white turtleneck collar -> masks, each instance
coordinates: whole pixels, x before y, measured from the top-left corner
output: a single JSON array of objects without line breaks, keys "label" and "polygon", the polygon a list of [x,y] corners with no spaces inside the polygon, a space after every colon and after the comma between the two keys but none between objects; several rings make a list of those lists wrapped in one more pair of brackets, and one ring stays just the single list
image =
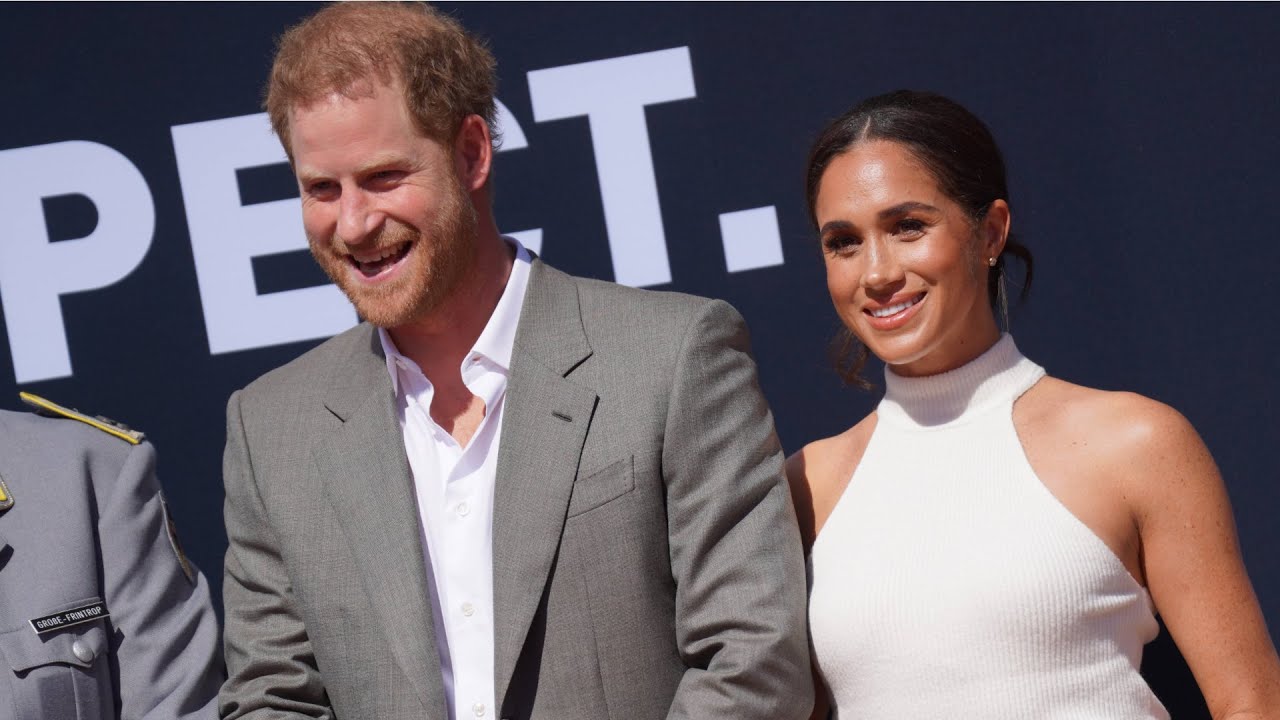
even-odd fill
[{"label": "white turtleneck collar", "polygon": [[969,363],[949,371],[930,376],[906,377],[897,375],[886,365],[885,371],[886,393],[877,409],[878,418],[896,423],[921,427],[935,427],[964,421],[993,407],[1012,402],[1045,374],[1044,369],[1022,356],[1010,334],[1004,333],[994,345]]}]

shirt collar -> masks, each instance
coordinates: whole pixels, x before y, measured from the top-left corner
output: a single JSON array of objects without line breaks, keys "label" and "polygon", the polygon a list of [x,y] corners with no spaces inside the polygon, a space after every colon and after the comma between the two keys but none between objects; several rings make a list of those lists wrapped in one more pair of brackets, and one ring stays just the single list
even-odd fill
[{"label": "shirt collar", "polygon": [[[532,258],[528,250],[516,239],[503,236],[504,240],[515,249],[515,258],[505,287],[494,310],[468,356],[479,355],[505,374],[509,372],[516,331],[527,287]],[[393,390],[398,395],[401,391],[400,375],[397,366],[398,359],[407,367],[418,368],[414,362],[400,353],[386,329],[379,327],[378,332]]]}]

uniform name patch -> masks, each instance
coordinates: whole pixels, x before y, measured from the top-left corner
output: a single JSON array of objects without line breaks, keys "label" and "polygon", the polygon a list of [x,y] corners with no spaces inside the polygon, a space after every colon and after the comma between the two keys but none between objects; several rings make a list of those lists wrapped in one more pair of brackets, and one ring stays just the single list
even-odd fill
[{"label": "uniform name patch", "polygon": [[67,610],[55,614],[29,620],[31,625],[37,634],[42,634],[96,620],[110,616],[104,602],[101,601]]}]

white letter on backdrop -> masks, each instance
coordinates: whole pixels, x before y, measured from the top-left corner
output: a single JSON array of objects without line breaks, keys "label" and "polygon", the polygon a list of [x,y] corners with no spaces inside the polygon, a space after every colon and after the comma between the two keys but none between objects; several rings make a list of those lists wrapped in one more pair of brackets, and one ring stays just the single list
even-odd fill
[{"label": "white letter on backdrop", "polygon": [[288,162],[282,147],[272,132],[265,113],[173,126],[172,134],[211,354],[216,354],[331,336],[356,324],[357,314],[341,291],[333,284],[258,295],[250,259],[308,248],[301,220],[300,199],[293,198],[242,206],[236,170]]},{"label": "white letter on backdrop", "polygon": [[[0,175],[6,188],[0,194],[0,302],[3,306],[17,383],[24,383],[71,376],[73,372],[59,296],[104,287],[125,278],[140,264],[150,246],[155,228],[155,211],[150,191],[141,173],[128,158],[106,145],[85,141],[67,141],[0,152]],[[90,199],[99,217],[96,227],[86,237],[50,242],[41,198],[77,194]]]},{"label": "white letter on backdrop", "polygon": [[535,121],[541,122],[587,115],[598,172],[615,280],[636,287],[670,282],[671,276],[644,107],[648,105],[696,97],[690,54],[687,47],[670,49],[546,69],[527,73]]}]

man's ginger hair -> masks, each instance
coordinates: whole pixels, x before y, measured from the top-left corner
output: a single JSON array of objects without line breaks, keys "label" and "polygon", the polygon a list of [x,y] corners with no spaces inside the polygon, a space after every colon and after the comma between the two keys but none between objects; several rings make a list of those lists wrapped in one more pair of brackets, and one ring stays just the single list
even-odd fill
[{"label": "man's ginger hair", "polygon": [[495,116],[496,61],[483,42],[468,33],[456,20],[428,5],[418,3],[342,2],[328,6],[288,30],[280,39],[265,94],[265,106],[273,128],[292,160],[289,120],[290,110],[310,105],[336,92],[352,99],[369,93],[369,81],[403,88],[405,103],[419,130],[432,139],[446,143],[452,142],[463,120],[472,113],[485,119],[497,144]]}]

